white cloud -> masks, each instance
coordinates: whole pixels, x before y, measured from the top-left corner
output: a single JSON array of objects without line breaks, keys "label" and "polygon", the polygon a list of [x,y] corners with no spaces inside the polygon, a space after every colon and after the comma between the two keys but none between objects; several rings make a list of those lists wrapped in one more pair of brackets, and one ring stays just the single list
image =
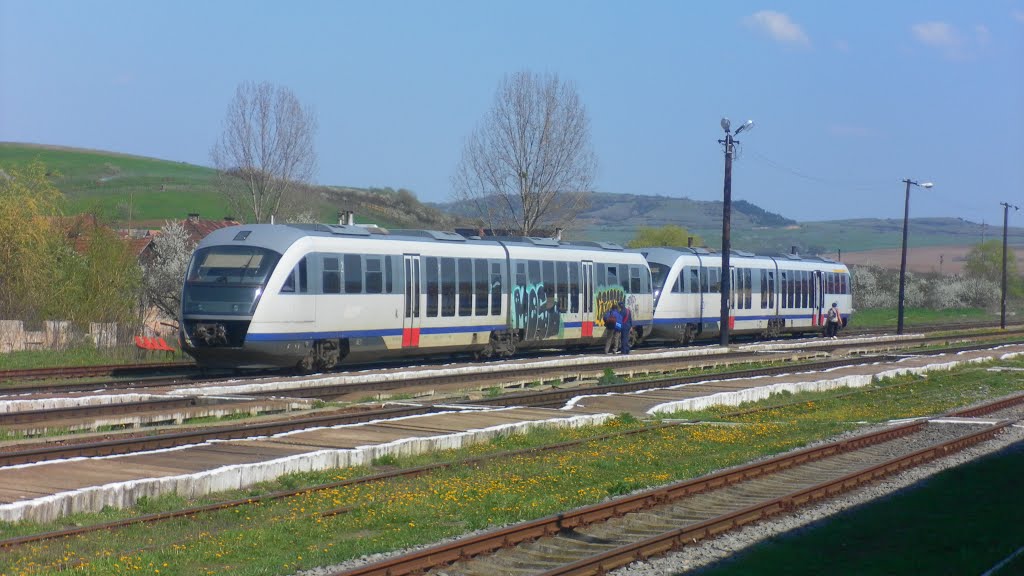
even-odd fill
[{"label": "white cloud", "polygon": [[980,24],[975,26],[975,33],[976,39],[978,44],[983,46],[989,44],[991,38],[991,34],[989,30],[985,25]]},{"label": "white cloud", "polygon": [[775,41],[785,44],[798,46],[809,47],[811,43],[809,38],[800,26],[791,20],[786,14],[769,10],[762,10],[746,18],[746,25],[767,35]]},{"label": "white cloud", "polygon": [[1012,16],[1017,22],[1024,23],[1024,10],[1017,10],[1013,11]]},{"label": "white cloud", "polygon": [[849,43],[845,40],[840,39],[835,41],[834,45],[836,49],[840,52],[845,53],[850,53],[850,47]]},{"label": "white cloud", "polygon": [[944,22],[935,21],[916,24],[912,26],[912,31],[915,37],[924,44],[936,47],[948,49],[958,49],[962,43],[959,35],[953,26]]}]

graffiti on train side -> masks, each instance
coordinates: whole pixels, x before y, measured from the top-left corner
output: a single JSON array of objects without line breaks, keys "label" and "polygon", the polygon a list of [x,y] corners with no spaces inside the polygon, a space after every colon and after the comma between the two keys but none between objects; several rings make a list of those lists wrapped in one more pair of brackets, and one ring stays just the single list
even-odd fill
[{"label": "graffiti on train side", "polygon": [[635,295],[631,294],[625,294],[624,289],[620,286],[598,288],[595,292],[595,314],[594,321],[600,323],[611,307],[612,303],[625,303],[625,306],[630,309],[634,316],[638,310],[638,303]]},{"label": "graffiti on train side", "polygon": [[517,286],[513,288],[513,312],[516,329],[525,329],[525,340],[539,340],[548,338],[563,337],[564,325],[559,305],[554,294],[546,292],[543,282],[535,285]]}]

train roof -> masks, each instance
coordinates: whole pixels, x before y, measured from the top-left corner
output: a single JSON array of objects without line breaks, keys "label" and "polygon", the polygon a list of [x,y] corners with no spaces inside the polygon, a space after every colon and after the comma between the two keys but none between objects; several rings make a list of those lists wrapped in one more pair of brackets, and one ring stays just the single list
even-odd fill
[{"label": "train roof", "polygon": [[529,237],[467,237],[448,231],[402,229],[388,231],[383,229],[352,225],[314,224],[246,224],[214,231],[201,241],[198,247],[224,243],[243,242],[265,248],[281,251],[303,237],[345,237],[372,240],[488,245],[504,244],[510,246],[552,248],[571,250],[600,250],[624,252],[623,246],[606,242],[582,242],[570,243],[551,238]]},{"label": "train roof", "polygon": [[[669,260],[673,261],[681,255],[695,255],[705,257],[720,257],[722,253],[711,251],[705,248],[679,247],[652,247],[648,248],[629,249],[629,251],[641,252],[648,260],[662,261]],[[820,256],[802,256],[798,254],[761,255],[739,250],[730,250],[730,257],[739,257],[752,259],[773,260],[777,262],[791,261],[798,262],[835,264],[843,265],[835,260]]]}]

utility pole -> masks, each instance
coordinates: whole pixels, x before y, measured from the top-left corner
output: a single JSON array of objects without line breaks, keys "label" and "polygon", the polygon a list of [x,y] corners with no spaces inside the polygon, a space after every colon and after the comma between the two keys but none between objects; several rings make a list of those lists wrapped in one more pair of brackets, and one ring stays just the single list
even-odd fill
[{"label": "utility pole", "polygon": [[918,186],[927,189],[932,187],[933,183],[929,182],[919,183],[910,179],[903,179],[906,184],[905,209],[902,237],[901,263],[899,283],[898,302],[898,313],[897,334],[903,334],[904,327],[905,297],[905,284],[907,251],[908,227],[909,221],[909,202],[911,185]]},{"label": "utility pole", "polygon": [[1003,227],[1002,258],[1001,298],[1001,321],[1000,325],[1001,329],[1006,329],[1006,304],[1007,282],[1007,237],[1008,211],[1011,206],[1016,211],[1020,207],[1004,202],[1000,204],[1004,207]]},{"label": "utility pole", "polygon": [[[729,346],[729,329],[731,285],[730,279],[731,225],[731,179],[732,163],[734,152],[734,144],[739,143],[732,137],[730,120],[722,117],[721,126],[726,135],[724,140],[717,141],[725,146],[725,164],[723,206],[721,271],[720,296],[721,303],[720,314],[720,346]],[[753,126],[753,121],[749,120],[735,131],[736,135]]]}]

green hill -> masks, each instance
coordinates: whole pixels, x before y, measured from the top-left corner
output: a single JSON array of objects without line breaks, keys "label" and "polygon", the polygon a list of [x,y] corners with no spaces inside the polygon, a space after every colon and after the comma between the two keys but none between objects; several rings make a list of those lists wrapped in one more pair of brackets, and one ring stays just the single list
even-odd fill
[{"label": "green hill", "polygon": [[[230,212],[227,202],[216,191],[216,171],[208,167],[117,153],[52,146],[0,142],[0,166],[25,164],[37,160],[43,162],[54,177],[54,183],[65,195],[67,203],[65,212],[69,214],[92,212],[114,221],[159,226],[164,220],[181,218],[190,213],[197,213],[206,218],[217,219],[227,216],[240,217]],[[351,210],[356,212],[356,222],[377,224],[385,227],[450,229],[455,222],[443,213],[420,204],[411,191],[386,188],[363,189],[332,186],[307,186],[299,190],[302,207],[323,223],[336,221],[338,210]]]},{"label": "green hill", "polygon": [[0,143],[0,165],[23,164],[38,160],[45,164],[49,172],[55,175],[54,183],[65,195],[67,201],[66,212],[70,214],[94,211],[114,220],[162,220],[168,218],[179,218],[190,212],[199,212],[213,218],[228,215],[226,205],[216,194],[212,185],[216,173],[213,169],[189,164],[122,154],[52,146]]},{"label": "green hill", "polygon": [[[158,226],[166,219],[177,219],[194,212],[213,219],[234,215],[216,191],[216,170],[202,166],[117,153],[52,146],[0,142],[0,167],[40,160],[56,175],[54,181],[67,198],[66,214],[95,212],[110,220],[137,225]],[[855,219],[838,221],[798,222],[739,199],[733,203],[732,220],[733,247],[760,253],[788,252],[794,245],[801,254],[848,252],[899,247],[902,240],[902,219]],[[709,247],[720,246],[722,202],[630,194],[593,193],[589,209],[578,218],[576,227],[566,232],[567,238],[581,240],[606,240],[626,244],[641,226],[681,225],[702,238]],[[305,208],[321,222],[335,222],[338,210],[354,210],[358,223],[372,223],[391,228],[422,228],[450,230],[459,222],[471,226],[475,219],[459,203],[421,204],[409,190],[385,188],[360,189],[336,186],[311,186],[301,189]],[[911,221],[912,246],[974,245],[986,235],[990,240],[1001,233],[1000,227],[987,227],[958,218],[918,218]],[[1024,228],[1010,228],[1008,235],[1012,245],[1024,245]]]}]

